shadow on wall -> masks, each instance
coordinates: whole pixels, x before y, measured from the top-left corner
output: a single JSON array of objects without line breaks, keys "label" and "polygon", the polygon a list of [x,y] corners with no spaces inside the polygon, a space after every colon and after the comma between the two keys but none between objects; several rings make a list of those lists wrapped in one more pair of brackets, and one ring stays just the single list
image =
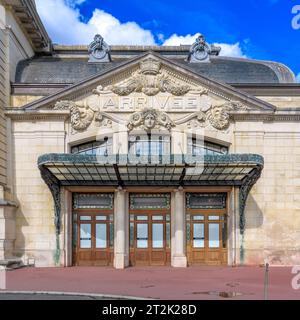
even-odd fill
[{"label": "shadow on wall", "polygon": [[19,206],[16,212],[16,237],[14,249],[14,255],[19,258],[22,258],[25,265],[28,263],[27,258],[26,256],[25,258],[25,237],[22,231],[23,226],[24,227],[29,226],[29,224],[24,214],[23,213],[22,205],[19,201]]},{"label": "shadow on wall", "polygon": [[261,227],[263,223],[264,219],[262,210],[260,208],[254,198],[250,193],[247,200],[247,203],[245,212],[246,224],[245,228],[248,229],[255,229]]}]

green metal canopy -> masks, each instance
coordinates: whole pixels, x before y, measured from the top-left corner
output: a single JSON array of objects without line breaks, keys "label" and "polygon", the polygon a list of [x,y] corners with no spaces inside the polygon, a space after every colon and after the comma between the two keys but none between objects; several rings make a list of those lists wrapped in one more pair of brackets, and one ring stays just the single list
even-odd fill
[{"label": "green metal canopy", "polygon": [[53,196],[55,204],[55,222],[58,234],[60,230],[60,187],[65,186],[119,186],[123,187],[130,186],[203,186],[238,186],[240,189],[240,231],[244,231],[245,224],[244,211],[247,197],[252,187],[260,177],[264,164],[264,160],[262,156],[254,154],[207,155],[201,156],[184,155],[150,156],[140,157],[129,155],[113,155],[107,156],[72,154],[46,154],[39,157],[38,164],[42,177],[48,186]]}]

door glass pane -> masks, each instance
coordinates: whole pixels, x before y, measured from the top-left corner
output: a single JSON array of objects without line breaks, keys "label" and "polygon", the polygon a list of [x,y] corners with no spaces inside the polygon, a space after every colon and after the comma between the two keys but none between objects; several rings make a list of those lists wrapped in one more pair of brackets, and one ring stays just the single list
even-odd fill
[{"label": "door glass pane", "polygon": [[228,223],[224,222],[222,224],[222,244],[223,248],[226,248],[227,240],[227,224]]},{"label": "door glass pane", "polygon": [[104,221],[108,218],[104,215],[100,215],[102,216],[96,216],[96,220],[99,221]]},{"label": "door glass pane", "polygon": [[193,247],[196,248],[204,248],[204,224],[200,223],[194,223],[193,226]]},{"label": "door glass pane", "polygon": [[83,221],[91,221],[91,216],[80,216],[80,220]]},{"label": "door glass pane", "polygon": [[137,216],[136,219],[140,221],[148,220],[148,216]]},{"label": "door glass pane", "polygon": [[148,224],[144,223],[138,223],[137,226],[137,248],[148,248]]},{"label": "door glass pane", "polygon": [[200,221],[199,220],[203,221],[204,220],[204,216],[202,215],[194,215],[193,217],[193,221],[194,220],[198,221],[196,220]]},{"label": "door glass pane", "polygon": [[186,239],[188,243],[190,240],[190,223],[191,222],[187,221],[186,226]]},{"label": "door glass pane", "polygon": [[80,227],[80,248],[91,248],[91,224],[81,224]]},{"label": "door glass pane", "polygon": [[107,246],[107,226],[104,222],[103,224],[96,224],[96,248],[106,248]]},{"label": "door glass pane", "polygon": [[219,248],[219,224],[215,223],[210,223],[209,226],[209,248]]},{"label": "door glass pane", "polygon": [[134,247],[134,223],[130,223],[130,247]]},{"label": "door glass pane", "polygon": [[170,237],[171,239],[170,234],[170,223],[166,223],[166,244],[167,248],[170,248]]},{"label": "door glass pane", "polygon": [[164,234],[163,229],[163,224],[161,223],[153,223],[152,226],[152,247],[155,248],[162,248],[164,247],[163,238]]},{"label": "door glass pane", "polygon": [[221,218],[219,216],[211,215],[208,217],[208,220],[218,220]]},{"label": "door glass pane", "polygon": [[72,229],[73,233],[73,237],[72,242],[74,248],[76,248],[77,244],[77,223],[73,223],[73,231]]},{"label": "door glass pane", "polygon": [[110,247],[113,247],[114,245],[114,225],[111,221],[109,224],[110,228],[110,235],[109,233],[110,241]]},{"label": "door glass pane", "polygon": [[162,216],[156,215],[158,216],[154,215],[156,216],[152,216],[152,220],[160,221],[164,220],[164,217]]}]

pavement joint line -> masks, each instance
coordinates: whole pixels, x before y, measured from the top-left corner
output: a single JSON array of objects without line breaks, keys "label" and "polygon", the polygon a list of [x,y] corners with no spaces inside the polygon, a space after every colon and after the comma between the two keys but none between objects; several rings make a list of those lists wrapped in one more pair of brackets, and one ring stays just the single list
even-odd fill
[{"label": "pavement joint line", "polygon": [[34,294],[47,295],[74,296],[82,296],[102,298],[109,298],[123,300],[123,299],[130,300],[155,300],[155,299],[139,297],[122,295],[101,294],[86,293],[76,292],[69,292],[49,291],[14,291],[0,290],[0,294],[21,294],[36,295]]}]

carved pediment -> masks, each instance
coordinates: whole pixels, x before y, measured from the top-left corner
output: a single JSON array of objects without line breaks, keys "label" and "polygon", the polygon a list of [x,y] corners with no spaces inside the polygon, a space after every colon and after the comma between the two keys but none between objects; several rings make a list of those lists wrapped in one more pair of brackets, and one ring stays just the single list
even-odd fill
[{"label": "carved pediment", "polygon": [[[248,106],[258,114],[261,110],[264,114],[267,112],[274,113],[275,107],[266,102],[251,96],[228,85],[212,81],[197,74],[175,60],[170,60],[156,53],[151,52],[129,62],[126,61],[101,74],[66,88],[57,93],[33,102],[25,106],[26,110],[50,109],[64,107],[59,100],[68,101],[78,101],[68,103],[72,116],[73,127],[77,130],[84,130],[95,118],[95,113],[100,112],[109,114],[118,113],[122,114],[121,119],[127,113],[140,112],[145,109],[156,109],[166,113],[195,113],[203,112],[212,124],[219,115],[211,116],[221,112],[223,118],[214,123],[214,127],[224,127],[227,120],[224,110],[231,109],[233,113],[238,109],[232,107],[233,100]],[[111,121],[101,121],[106,122],[109,126]],[[229,103],[231,107],[223,107]],[[222,106],[221,110],[216,107]]]},{"label": "carved pediment", "polygon": [[[174,77],[170,76],[166,70],[162,70],[161,63],[157,60],[152,58],[148,58],[141,61],[139,65],[139,69],[135,72],[127,79],[119,84],[109,86],[105,88],[101,86],[94,90],[94,94],[100,95],[106,91],[110,91],[114,93],[119,96],[127,96],[132,93],[135,92],[143,93],[147,96],[154,96],[161,92],[165,93],[166,92],[171,94],[175,96],[181,96],[186,94],[195,88],[188,84],[178,81]],[[207,90],[203,89],[202,93],[207,93]]]},{"label": "carved pediment", "polygon": [[90,125],[112,128],[114,123],[122,125],[122,130],[130,130],[139,127],[149,130],[155,128],[163,127],[170,131],[175,126],[185,126],[185,128],[205,127],[215,130],[225,130],[229,127],[232,114],[253,111],[257,114],[268,111],[273,112],[274,109],[263,102],[223,84],[218,84],[194,75],[189,75],[189,70],[182,70],[177,66],[173,68],[167,62],[152,54],[139,59],[134,65],[108,77],[103,81],[96,81],[81,94],[77,94],[69,100],[55,101],[55,110],[68,109],[71,115],[70,120],[73,131],[80,132],[86,130]]}]

